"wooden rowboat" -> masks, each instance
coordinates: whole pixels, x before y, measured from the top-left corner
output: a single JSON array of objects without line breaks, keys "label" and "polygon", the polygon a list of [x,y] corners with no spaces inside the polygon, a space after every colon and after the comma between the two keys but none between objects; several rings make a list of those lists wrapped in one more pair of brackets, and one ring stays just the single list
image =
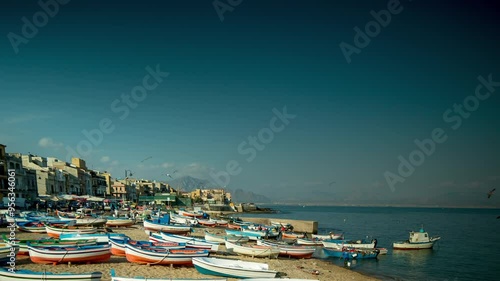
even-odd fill
[{"label": "wooden rowboat", "polygon": [[163,240],[165,240],[169,242],[173,242],[186,243],[186,246],[191,248],[206,249],[210,250],[212,252],[217,252],[219,248],[219,243],[206,241],[207,240],[190,237],[182,236],[171,234],[161,232],[160,234]]},{"label": "wooden rowboat", "polygon": [[127,218],[112,218],[114,219],[108,218],[106,224],[106,226],[111,227],[127,227],[131,226],[135,224],[135,220],[134,220]]},{"label": "wooden rowboat", "polygon": [[240,230],[242,229],[241,225],[229,223],[227,225],[228,230],[229,229]]},{"label": "wooden rowboat", "polygon": [[290,239],[305,238],[305,234],[301,233],[303,234],[294,233],[290,232],[283,232],[282,234],[282,238],[285,239]]},{"label": "wooden rowboat", "polygon": [[207,231],[205,231],[205,240],[209,242],[225,243],[225,241],[236,242],[241,243],[248,242],[249,238],[245,236],[228,235],[222,236],[224,235],[217,235],[210,233]]},{"label": "wooden rowboat", "polygon": [[316,247],[300,246],[295,246],[289,245],[279,244],[268,242],[262,240],[258,240],[257,245],[269,246],[278,247],[280,251],[279,255],[281,256],[297,258],[311,258],[315,251],[316,251]]},{"label": "wooden rowboat", "polygon": [[163,232],[177,234],[185,234],[183,235],[190,233],[192,229],[191,228],[190,226],[176,225],[164,224],[155,222],[151,220],[144,220],[143,224],[145,230],[155,232]]},{"label": "wooden rowboat", "polygon": [[260,257],[277,258],[280,253],[280,249],[277,247],[270,246],[248,245],[243,245],[226,241],[225,244],[227,250],[238,254],[247,256],[256,257]]},{"label": "wooden rowboat", "polygon": [[207,257],[203,258],[193,258],[192,261],[197,271],[203,274],[236,278],[273,278],[277,276],[278,271],[269,270],[268,264],[264,263],[249,262],[238,260],[228,259],[210,258]]},{"label": "wooden rowboat", "polygon": [[81,274],[65,273],[39,272],[31,271],[32,270],[16,269],[14,272],[9,270],[6,268],[0,268],[0,280],[5,281],[17,281],[21,280],[26,281],[41,281],[39,280],[48,281],[100,281],[102,277],[102,273],[100,272],[85,273]]},{"label": "wooden rowboat", "polygon": [[46,231],[45,224],[41,222],[19,222],[18,224],[17,222],[17,227],[20,231],[24,232],[35,233],[46,233]]},{"label": "wooden rowboat", "polygon": [[99,245],[93,246],[73,247],[35,247],[28,245],[28,248],[31,261],[35,263],[48,264],[69,263],[67,262],[76,263],[90,263],[105,262],[109,260],[111,256],[110,245]]},{"label": "wooden rowboat", "polygon": [[59,238],[60,235],[64,233],[73,233],[88,234],[92,234],[97,232],[97,228],[91,227],[72,226],[58,227],[57,227],[46,225],[46,231],[49,237]]},{"label": "wooden rowboat", "polygon": [[165,249],[185,249],[186,245],[185,243],[163,242],[136,241],[134,240],[120,240],[110,239],[111,251],[112,254],[118,256],[126,256],[126,243],[136,246],[145,247],[149,247],[153,246],[157,247],[161,247]]},{"label": "wooden rowboat", "polygon": [[209,251],[205,250],[189,249],[173,249],[171,250],[159,247],[152,246],[150,247],[140,247],[128,244],[126,244],[126,259],[130,262],[142,264],[157,265],[185,265],[189,266],[192,265],[192,259],[196,257],[208,257]]}]

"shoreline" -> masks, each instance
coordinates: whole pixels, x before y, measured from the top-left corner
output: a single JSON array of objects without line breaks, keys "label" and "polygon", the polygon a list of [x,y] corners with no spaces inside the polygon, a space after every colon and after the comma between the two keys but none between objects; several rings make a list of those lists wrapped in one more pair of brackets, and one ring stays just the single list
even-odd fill
[{"label": "shoreline", "polygon": [[[124,277],[171,278],[217,278],[216,276],[200,274],[194,267],[149,266],[130,263],[123,257],[112,256],[110,260],[105,263],[87,264],[59,264],[55,266],[51,264],[38,264],[32,263],[28,257],[19,256],[16,261],[16,268],[43,272],[44,271],[58,273],[66,272],[77,273],[85,273],[99,271],[103,274],[102,281],[111,280],[110,275],[110,270],[114,269],[117,276]],[[269,264],[270,269],[278,271],[280,277],[291,278],[299,278],[325,281],[340,280],[338,281],[351,280],[357,281],[368,280],[380,280],[378,278],[344,268],[334,264],[328,261],[314,258],[308,259],[290,259],[281,257],[277,259],[259,258],[254,258],[243,256],[225,255],[220,252],[214,254],[210,254],[211,257],[231,259],[237,259],[248,261],[265,263]],[[133,227],[125,228],[112,228],[113,233],[122,233],[135,240],[147,240],[148,237],[141,225],[134,225]],[[48,236],[46,234],[32,233],[16,232],[16,239],[37,239]],[[191,236],[204,236],[204,231],[208,230],[213,233],[220,233],[224,232],[224,228],[195,228],[195,232]],[[0,235],[8,232],[7,228],[0,228]],[[319,275],[312,274],[315,270],[319,271]],[[228,281],[238,280],[233,278],[227,278]],[[224,245],[220,246],[224,249]]]}]

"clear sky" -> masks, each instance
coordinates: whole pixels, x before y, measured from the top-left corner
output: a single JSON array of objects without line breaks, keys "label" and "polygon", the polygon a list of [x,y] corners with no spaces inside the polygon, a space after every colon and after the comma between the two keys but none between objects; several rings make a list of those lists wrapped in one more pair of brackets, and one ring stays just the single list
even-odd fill
[{"label": "clear sky", "polygon": [[[123,177],[125,169],[132,170],[137,177],[166,181],[165,173],[211,179],[210,172],[224,171],[232,159],[238,162],[239,173],[221,182],[229,188],[249,190],[276,198],[315,202],[432,204],[500,206],[500,197],[486,198],[486,192],[500,184],[500,114],[500,86],[485,99],[464,118],[452,107],[475,93],[479,76],[500,82],[499,31],[500,17],[493,1],[401,1],[398,5],[388,1],[219,1],[218,8],[231,7],[220,18],[212,1],[73,1],[58,6],[43,25],[42,6],[35,1],[2,1],[0,12],[0,105],[0,143],[7,144],[7,152],[30,153],[64,159],[89,139],[81,131],[97,129],[105,118],[115,130],[104,134],[83,156],[89,167],[112,172],[115,177]],[[442,128],[448,139],[436,146],[410,176],[404,177],[398,171],[399,155],[406,159],[417,147],[413,141],[430,138],[435,128]],[[342,42],[356,48],[354,27],[362,29],[375,18],[369,11],[387,10],[389,5],[394,12],[377,34],[346,59],[340,46]],[[127,103],[121,98],[142,87],[145,79],[149,88],[143,100]],[[277,129],[269,143],[251,146],[248,136],[266,137],[270,127]],[[295,117],[282,126],[282,119],[270,125],[276,110],[281,113],[284,109]],[[34,33],[21,18],[33,23],[33,15],[39,26]],[[388,183],[387,172],[405,180]],[[163,76],[146,77],[158,67]],[[489,93],[484,85],[481,93]]]}]

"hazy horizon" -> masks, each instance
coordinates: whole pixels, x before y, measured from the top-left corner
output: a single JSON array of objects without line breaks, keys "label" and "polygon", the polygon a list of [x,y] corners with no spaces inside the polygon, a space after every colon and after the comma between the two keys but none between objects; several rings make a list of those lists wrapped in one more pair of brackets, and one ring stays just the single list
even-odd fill
[{"label": "hazy horizon", "polygon": [[[401,204],[500,207],[500,193],[488,199],[486,193],[500,184],[500,118],[499,19],[496,5],[490,1],[311,1],[219,1],[227,6],[214,6],[215,1],[66,1],[57,2],[57,9],[40,6],[37,1],[20,2],[11,0],[2,2],[0,85],[1,96],[0,143],[5,144],[7,153],[29,153],[66,160],[71,157],[82,157],[92,169],[111,172],[114,178],[123,178],[125,170],[131,170],[137,178],[168,181],[167,173],[175,177],[190,176],[208,180],[234,190],[240,189],[287,201],[324,202],[343,204]],[[49,14],[44,25],[41,13]]]}]

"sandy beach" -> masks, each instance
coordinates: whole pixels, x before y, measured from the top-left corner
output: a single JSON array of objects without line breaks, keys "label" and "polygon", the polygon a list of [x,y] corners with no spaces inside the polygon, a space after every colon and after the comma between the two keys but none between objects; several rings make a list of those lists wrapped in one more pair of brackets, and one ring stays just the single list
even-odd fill
[{"label": "sandy beach", "polygon": [[[103,273],[103,280],[110,280],[110,270],[113,268],[118,276],[127,277],[165,278],[216,278],[216,276],[205,275],[198,273],[194,267],[151,266],[129,263],[125,257],[120,257],[112,256],[111,260],[105,263],[93,264],[74,264],[70,265],[64,264],[60,264],[55,266],[51,265],[34,264],[30,261],[29,257],[19,256],[16,262],[17,269],[27,269],[35,271],[48,271],[58,273],[66,272],[77,273],[81,273],[99,271]],[[211,254],[212,257],[226,258],[257,262],[268,263],[271,270],[275,270],[279,272],[279,276],[285,278],[298,278],[326,281],[339,280],[337,281],[350,280],[379,280],[374,278],[334,265],[329,262],[313,258],[311,259],[290,259],[286,258],[270,259],[255,258],[240,256],[217,254]],[[148,238],[141,225],[136,225],[129,228],[113,228],[112,231],[116,233],[122,233],[136,240],[147,240]],[[45,234],[16,232],[16,239],[36,239],[48,236]],[[205,229],[196,229],[192,236],[202,236]],[[7,234],[8,232],[6,228],[0,228],[0,234]],[[222,233],[223,229],[210,229],[211,232],[217,232]],[[313,274],[314,271],[319,271],[318,275]],[[238,280],[229,277],[228,280]]]}]

